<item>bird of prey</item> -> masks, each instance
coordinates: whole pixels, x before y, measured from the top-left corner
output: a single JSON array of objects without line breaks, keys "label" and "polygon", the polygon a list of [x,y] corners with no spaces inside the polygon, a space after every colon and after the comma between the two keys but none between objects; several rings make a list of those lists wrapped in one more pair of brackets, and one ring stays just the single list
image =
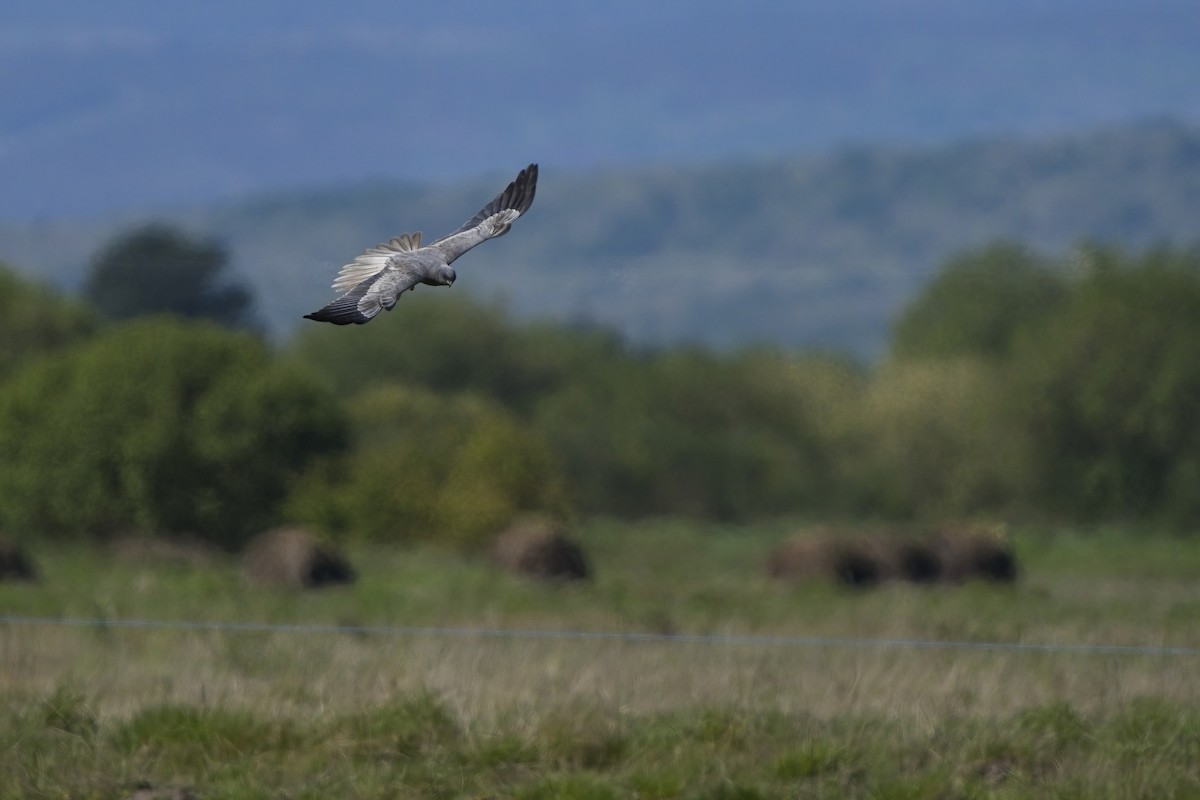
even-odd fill
[{"label": "bird of prey", "polygon": [[343,294],[319,310],[306,314],[305,318],[339,325],[367,323],[382,310],[391,310],[403,293],[421,283],[433,286],[451,286],[457,276],[450,264],[466,252],[484,241],[506,234],[514,221],[530,208],[534,199],[538,174],[538,164],[530,164],[497,196],[457,230],[423,247],[420,233],[404,234],[367,250],[341,269],[331,287]]}]

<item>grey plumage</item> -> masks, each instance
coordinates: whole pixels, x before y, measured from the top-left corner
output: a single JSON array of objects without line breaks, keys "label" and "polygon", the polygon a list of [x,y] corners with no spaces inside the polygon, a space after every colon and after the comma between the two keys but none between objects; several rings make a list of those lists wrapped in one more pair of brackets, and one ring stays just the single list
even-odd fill
[{"label": "grey plumage", "polygon": [[420,283],[433,286],[452,285],[457,275],[449,265],[467,251],[488,239],[504,235],[515,221],[531,207],[536,190],[538,164],[530,164],[498,195],[458,229],[428,245],[422,246],[420,233],[404,234],[367,250],[350,263],[343,266],[333,284],[334,289],[344,293],[332,302],[304,318],[341,325],[366,323],[382,310],[391,310],[402,294]]}]

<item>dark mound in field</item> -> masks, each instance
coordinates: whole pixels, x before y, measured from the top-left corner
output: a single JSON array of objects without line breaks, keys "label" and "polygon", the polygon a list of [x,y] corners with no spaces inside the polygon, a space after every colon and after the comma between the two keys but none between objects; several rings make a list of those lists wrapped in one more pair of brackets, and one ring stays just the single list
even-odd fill
[{"label": "dark mound in field", "polygon": [[0,536],[0,581],[7,580],[13,580],[34,581],[38,579],[38,572],[32,559],[22,545],[13,540]]},{"label": "dark mound in field", "polygon": [[768,557],[767,568],[768,574],[779,579],[792,581],[801,580],[825,579],[856,587],[870,587],[886,577],[885,566],[879,556],[878,548],[858,537],[852,537],[824,527],[803,532],[779,545]]},{"label": "dark mound in field", "polygon": [[261,534],[250,541],[242,558],[247,576],[255,583],[301,588],[316,588],[335,584],[352,583],[357,575],[346,559],[331,545],[321,541],[309,531],[299,528],[281,528]]},{"label": "dark mound in field", "polygon": [[590,568],[582,548],[568,536],[564,527],[551,521],[539,518],[527,518],[515,522],[497,537],[491,554],[495,562],[509,571],[541,579],[582,580],[590,577]]},{"label": "dark mound in field", "polygon": [[110,545],[110,550],[116,558],[127,563],[140,564],[149,564],[199,568],[210,567],[222,560],[222,553],[213,546],[193,537],[181,536],[131,534],[114,540]]},{"label": "dark mound in field", "polygon": [[869,586],[883,580],[896,579],[916,583],[960,583],[974,578],[1006,583],[1016,580],[1018,572],[1015,556],[1001,529],[977,524],[947,524],[931,532],[906,528],[890,529],[871,529],[816,527],[800,533],[778,546],[768,557],[767,570],[771,576],[787,580],[831,579],[850,586]]},{"label": "dark mound in field", "polygon": [[1015,555],[1009,542],[999,528],[973,524],[949,524],[939,529],[931,540],[931,545],[942,561],[945,581],[960,582],[976,578],[997,582],[1012,582],[1017,579],[1019,571]]},{"label": "dark mound in field", "polygon": [[863,544],[873,551],[885,577],[917,583],[932,583],[942,579],[944,571],[944,565],[939,554],[928,541],[903,535],[890,534],[869,539]]}]

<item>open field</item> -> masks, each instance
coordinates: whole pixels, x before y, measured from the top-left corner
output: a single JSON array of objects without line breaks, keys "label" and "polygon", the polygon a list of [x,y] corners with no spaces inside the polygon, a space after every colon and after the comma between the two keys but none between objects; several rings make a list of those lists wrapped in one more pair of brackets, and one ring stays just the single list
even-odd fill
[{"label": "open field", "polygon": [[[470,636],[449,634],[145,629],[0,624],[0,796],[127,797],[140,785],[190,785],[204,797],[794,797],[1152,797],[1200,795],[1200,656],[779,643]],[[763,577],[764,554],[790,529],[783,524],[731,530],[668,522],[623,525],[595,522],[580,531],[595,567],[596,581],[578,586],[543,585],[500,574],[484,562],[437,551],[349,551],[362,577],[353,587],[302,593],[248,586],[232,562],[204,568],[126,562],[80,547],[34,550],[44,577],[39,585],[0,584],[0,609],[14,616],[604,632],[1117,645],[1200,648],[1200,548],[1191,540],[1110,531],[1092,535],[1031,531],[1015,537],[1024,575],[1015,586],[914,587],[895,583],[860,592],[822,584],[786,586]]]}]

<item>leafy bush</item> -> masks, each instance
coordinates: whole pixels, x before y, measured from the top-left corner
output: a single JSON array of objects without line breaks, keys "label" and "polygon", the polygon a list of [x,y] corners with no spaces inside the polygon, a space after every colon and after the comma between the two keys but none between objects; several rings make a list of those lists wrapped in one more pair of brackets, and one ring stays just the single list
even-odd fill
[{"label": "leafy bush", "polygon": [[1059,315],[1025,331],[1014,353],[1010,373],[1013,403],[1036,444],[1036,502],[1043,508],[1085,519],[1155,516],[1194,522],[1200,518],[1196,487],[1200,474],[1200,312],[1200,250],[1178,251],[1156,250],[1134,259],[1113,250],[1091,249],[1080,256],[1084,273],[1070,303]]},{"label": "leafy bush", "polygon": [[469,547],[478,545],[521,512],[544,511],[566,513],[562,483],[546,445],[507,411],[488,400],[473,395],[437,395],[425,390],[391,385],[364,392],[350,404],[358,445],[350,458],[325,462],[309,472],[298,486],[289,503],[290,515],[336,534],[375,541],[436,540]]},{"label": "leafy bush", "polygon": [[1010,509],[1024,494],[1030,444],[1002,401],[1002,376],[997,367],[976,358],[889,362],[876,370],[859,402],[848,438],[848,457],[853,460],[847,476],[856,495],[852,508],[862,514],[897,518],[951,516]]},{"label": "leafy bush", "polygon": [[1200,518],[1195,486],[1200,477],[1200,359],[1200,250],[1155,249],[1136,257],[1111,248],[1088,246],[1057,265],[1010,246],[996,246],[952,260],[895,326],[894,362],[877,371],[857,431],[870,452],[864,477],[856,483],[868,500],[889,514],[967,513],[1018,503],[1027,509],[1083,520],[1150,517],[1192,523]]},{"label": "leafy bush", "polygon": [[1019,331],[1028,324],[1046,319],[1061,309],[1068,297],[1069,286],[1064,272],[1019,245],[1001,243],[963,254],[948,261],[921,294],[902,312],[893,329],[892,352],[898,358],[916,358],[971,356],[1002,358],[1008,355]]},{"label": "leafy bush", "polygon": [[278,519],[278,507],[294,475],[315,455],[336,451],[344,445],[344,420],[332,397],[300,371],[273,365],[265,348],[250,335],[229,333],[209,324],[190,324],[168,319],[150,319],[113,328],[77,350],[31,364],[0,387],[0,518],[12,528],[61,536],[107,536],[128,529],[190,533],[228,547]]},{"label": "leafy bush", "polygon": [[21,362],[81,340],[96,331],[98,321],[95,313],[88,307],[64,298],[57,297],[51,290],[21,279],[5,265],[0,264],[0,376],[7,374]]},{"label": "leafy bush", "polygon": [[738,519],[829,505],[835,488],[835,443],[825,426],[839,399],[851,394],[857,377],[845,365],[820,359],[795,359],[767,352],[719,356],[701,351],[675,351],[650,358],[617,360],[578,378],[540,403],[535,422],[564,464],[577,503],[589,511],[627,515],[682,513],[693,516]]},{"label": "leafy bush", "polygon": [[475,303],[456,295],[418,292],[374,325],[341,327],[309,325],[301,331],[291,347],[292,356],[318,371],[343,392],[353,392],[396,382],[440,393],[471,393],[485,396],[520,413],[528,413],[540,397],[599,362],[622,355],[620,339],[610,332],[553,324],[515,325],[501,306]]},{"label": "leafy bush", "polygon": [[[614,334],[598,329],[551,323],[517,325],[497,306],[481,306],[459,298],[423,296],[378,327],[347,330],[309,329],[302,333],[291,350],[293,357],[317,369],[344,392],[366,391],[392,381],[441,396],[469,393],[509,410],[543,442],[563,470],[572,505],[596,512],[626,515],[678,513],[734,519],[830,505],[836,488],[836,447],[825,427],[828,414],[836,414],[861,377],[845,363],[818,357],[798,358],[764,350],[724,354],[685,349],[654,353],[632,351]],[[434,486],[450,479],[431,467],[414,463],[406,467],[406,479]],[[391,492],[389,479],[366,477],[367,467],[355,465],[357,492],[378,480],[377,502]],[[452,517],[488,503],[488,492],[472,492],[470,502],[444,507]],[[412,529],[439,525],[414,509],[407,509]],[[383,535],[396,521],[364,526]],[[382,455],[363,455],[380,463],[371,469],[386,470]],[[330,524],[338,516],[329,505],[322,514]],[[501,425],[488,435],[512,438]],[[397,461],[403,457],[397,450],[385,458]]]},{"label": "leafy bush", "polygon": [[[868,373],[835,359],[758,350],[719,353],[698,349],[638,351],[611,334],[552,324],[516,326],[499,309],[428,297],[372,332],[319,329],[305,334],[292,351],[349,391],[400,381],[415,388],[368,391],[359,401],[360,447],[347,476],[308,476],[313,495],[292,505],[327,526],[372,537],[475,537],[516,510],[536,510],[561,493],[584,512],[629,516],[675,514],[733,520],[765,515],[851,513],[880,517],[937,517],[1020,511],[1084,518],[1169,517],[1184,521],[1200,520],[1200,427],[1200,251],[1157,250],[1138,257],[1094,247],[1057,262],[1003,243],[953,258],[897,322],[892,356]],[[549,496],[530,490],[553,464],[562,465]],[[335,485],[346,497],[329,499]]]}]

